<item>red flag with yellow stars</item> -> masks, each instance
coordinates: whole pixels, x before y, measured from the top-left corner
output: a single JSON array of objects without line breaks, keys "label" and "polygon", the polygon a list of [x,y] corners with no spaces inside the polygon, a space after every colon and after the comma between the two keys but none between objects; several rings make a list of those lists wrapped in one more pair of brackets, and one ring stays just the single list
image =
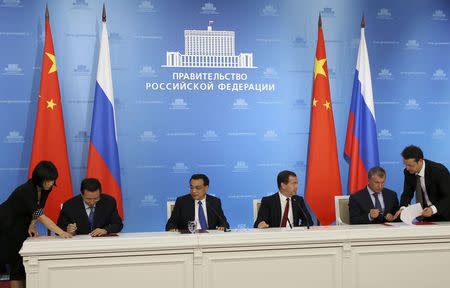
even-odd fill
[{"label": "red flag with yellow stars", "polygon": [[322,225],[329,225],[335,221],[334,196],[342,194],[337,150],[336,137],[330,91],[324,38],[322,28],[321,17],[319,16],[318,38],[316,52],[314,67],[313,92],[312,94],[310,128],[308,157],[305,196],[310,207]]},{"label": "red flag with yellow stars", "polygon": [[32,150],[30,164],[27,177],[31,178],[32,172],[35,167],[40,161],[45,160],[53,162],[57,168],[59,176],[56,182],[57,186],[54,187],[47,200],[44,211],[46,215],[54,221],[56,221],[62,204],[68,199],[73,196],[71,178],[67,151],[61,99],[60,94],[55,56],[50,24],[49,21],[48,11],[46,8],[45,23],[45,39],[42,66],[40,90],[37,107],[37,111]]}]

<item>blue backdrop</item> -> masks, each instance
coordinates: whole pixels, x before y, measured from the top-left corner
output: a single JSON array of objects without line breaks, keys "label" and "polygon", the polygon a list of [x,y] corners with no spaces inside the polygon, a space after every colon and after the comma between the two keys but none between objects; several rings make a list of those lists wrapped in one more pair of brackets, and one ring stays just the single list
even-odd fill
[{"label": "blue backdrop", "polygon": [[[342,155],[360,32],[361,14],[365,13],[367,42],[371,66],[381,163],[388,173],[386,186],[400,193],[403,183],[400,152],[405,145],[414,144],[421,146],[428,158],[448,164],[450,90],[448,76],[450,68],[449,0],[384,0],[284,1],[234,0],[209,1],[163,0],[140,1],[112,0],[106,2],[122,177],[126,231],[155,231],[163,229],[166,221],[166,202],[188,192],[188,179],[191,173],[206,173],[210,178],[210,192],[222,199],[225,212],[232,227],[252,227],[252,200],[276,192],[276,174],[283,169],[293,170],[300,176],[299,194],[303,195],[306,164],[313,66],[317,36],[318,13],[322,15],[337,137],[342,184],[346,192],[348,166]],[[0,177],[2,202],[17,185],[25,181],[30,157],[42,58],[45,0],[0,0]],[[48,0],[59,77],[74,190],[78,194],[80,181],[85,174],[95,82],[102,0]],[[254,62],[246,67],[221,68],[209,60],[202,60],[202,67],[176,67],[167,60],[168,51],[177,57],[221,54],[251,56]],[[218,33],[219,42],[206,49],[201,43],[202,30],[207,30],[210,23],[212,31],[230,31]],[[234,39],[234,45],[224,47],[221,34]],[[185,41],[185,33],[199,35],[193,42]]]}]

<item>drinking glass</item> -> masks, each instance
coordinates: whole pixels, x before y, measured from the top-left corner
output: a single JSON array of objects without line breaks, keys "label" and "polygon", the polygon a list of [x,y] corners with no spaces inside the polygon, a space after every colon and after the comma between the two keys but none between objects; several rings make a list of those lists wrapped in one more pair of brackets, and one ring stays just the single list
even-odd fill
[{"label": "drinking glass", "polygon": [[197,225],[196,221],[189,221],[188,224],[188,229],[190,233],[195,233],[197,226]]}]

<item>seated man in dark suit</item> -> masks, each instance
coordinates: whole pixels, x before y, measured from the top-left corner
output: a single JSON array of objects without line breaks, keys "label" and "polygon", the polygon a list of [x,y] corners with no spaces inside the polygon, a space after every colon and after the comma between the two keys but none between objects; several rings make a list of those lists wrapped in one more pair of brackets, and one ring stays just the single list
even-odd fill
[{"label": "seated man in dark suit", "polygon": [[209,186],[209,180],[207,176],[203,174],[193,174],[190,179],[190,193],[177,198],[170,218],[167,222],[165,229],[168,231],[188,230],[188,221],[195,221],[199,230],[210,230],[215,229],[224,231],[230,227],[222,209],[221,200],[218,198],[207,194]]},{"label": "seated man in dark suit", "polygon": [[303,199],[301,196],[296,195],[298,187],[298,180],[296,175],[294,172],[285,170],[279,173],[277,177],[277,181],[279,192],[267,197],[263,197],[260,206],[257,219],[254,224],[254,228],[284,227],[301,226],[312,226],[313,222]]},{"label": "seated man in dark suit", "polygon": [[384,187],[386,176],[385,170],[380,167],[372,167],[368,173],[368,185],[363,189],[351,195],[349,199],[349,204],[350,224],[374,224],[378,223],[391,222],[397,219],[394,215],[399,208],[398,198],[395,192]]},{"label": "seated man in dark suit", "polygon": [[109,233],[117,233],[121,231],[123,227],[122,219],[119,216],[115,199],[111,196],[101,193],[102,191],[100,182],[94,178],[85,178],[81,184],[81,194],[66,201],[61,209],[57,224],[62,229],[73,235],[78,234],[89,234],[93,237],[105,235]]}]

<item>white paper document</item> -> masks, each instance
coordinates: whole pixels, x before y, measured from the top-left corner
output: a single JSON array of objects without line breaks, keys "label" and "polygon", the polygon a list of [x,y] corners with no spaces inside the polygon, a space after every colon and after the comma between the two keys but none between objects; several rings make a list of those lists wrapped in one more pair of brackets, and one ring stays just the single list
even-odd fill
[{"label": "white paper document", "polygon": [[423,210],[420,203],[416,203],[416,204],[411,205],[402,210],[400,217],[403,222],[410,225],[413,225],[412,221],[416,219],[415,218],[422,215],[422,212]]}]

